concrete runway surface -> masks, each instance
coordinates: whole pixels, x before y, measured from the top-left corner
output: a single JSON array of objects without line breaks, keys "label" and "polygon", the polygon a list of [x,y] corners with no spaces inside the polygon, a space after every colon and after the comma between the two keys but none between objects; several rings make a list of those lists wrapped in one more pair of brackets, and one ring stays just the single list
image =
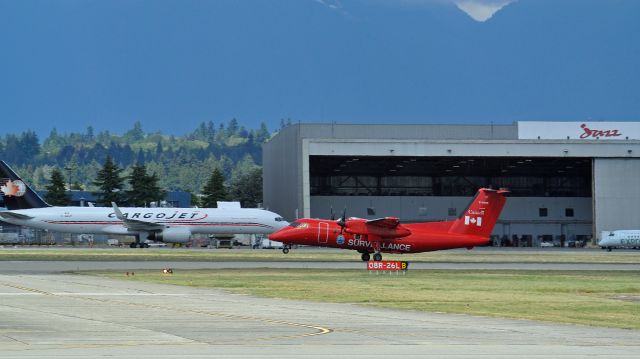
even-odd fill
[{"label": "concrete runway surface", "polygon": [[551,358],[638,358],[640,354],[640,331],[612,329],[460,315],[379,309],[347,304],[332,304],[260,298],[234,294],[219,290],[133,282],[64,273],[38,274],[0,273],[0,358],[89,358],[106,357],[129,358],[350,358],[417,357],[474,358]]}]

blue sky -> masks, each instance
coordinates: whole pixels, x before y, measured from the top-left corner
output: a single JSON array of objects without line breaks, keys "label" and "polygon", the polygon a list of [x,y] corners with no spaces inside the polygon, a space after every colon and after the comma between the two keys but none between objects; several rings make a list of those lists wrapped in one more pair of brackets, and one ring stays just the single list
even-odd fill
[{"label": "blue sky", "polygon": [[121,134],[139,120],[145,130],[181,134],[192,131],[200,121],[226,122],[233,117],[251,129],[263,121],[273,130],[283,117],[298,122],[383,123],[509,123],[520,120],[640,120],[640,0],[155,0],[41,0],[0,0],[0,120],[4,123],[0,135],[34,129],[43,137],[55,126],[59,132],[83,131],[88,126]]}]

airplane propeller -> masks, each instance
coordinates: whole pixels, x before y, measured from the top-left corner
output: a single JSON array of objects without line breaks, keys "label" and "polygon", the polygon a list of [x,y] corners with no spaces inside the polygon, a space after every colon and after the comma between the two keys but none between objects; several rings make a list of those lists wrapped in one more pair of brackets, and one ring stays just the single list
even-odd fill
[{"label": "airplane propeller", "polygon": [[343,233],[344,229],[346,225],[346,207],[345,205],[343,212],[343,213],[340,219],[338,219],[337,224],[341,227],[340,234],[341,236]]},{"label": "airplane propeller", "polygon": [[335,220],[335,214],[332,206],[330,206],[330,212],[331,216],[330,218],[331,220]]}]

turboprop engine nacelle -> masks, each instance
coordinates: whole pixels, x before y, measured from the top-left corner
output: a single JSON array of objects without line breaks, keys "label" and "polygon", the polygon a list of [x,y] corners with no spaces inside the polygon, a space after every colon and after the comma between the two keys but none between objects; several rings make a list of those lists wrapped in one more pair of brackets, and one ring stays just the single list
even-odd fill
[{"label": "turboprop engine nacelle", "polygon": [[191,233],[189,229],[181,227],[175,227],[162,230],[164,231],[149,234],[148,239],[156,241],[161,241],[169,243],[185,243],[190,239]]}]

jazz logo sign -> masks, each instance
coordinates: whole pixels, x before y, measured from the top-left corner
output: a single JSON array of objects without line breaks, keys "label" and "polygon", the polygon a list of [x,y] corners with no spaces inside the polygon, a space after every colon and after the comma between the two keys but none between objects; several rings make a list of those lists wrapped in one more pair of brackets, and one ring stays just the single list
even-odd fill
[{"label": "jazz logo sign", "polygon": [[467,225],[475,225],[480,227],[482,224],[482,217],[479,217],[465,216],[464,224]]}]

